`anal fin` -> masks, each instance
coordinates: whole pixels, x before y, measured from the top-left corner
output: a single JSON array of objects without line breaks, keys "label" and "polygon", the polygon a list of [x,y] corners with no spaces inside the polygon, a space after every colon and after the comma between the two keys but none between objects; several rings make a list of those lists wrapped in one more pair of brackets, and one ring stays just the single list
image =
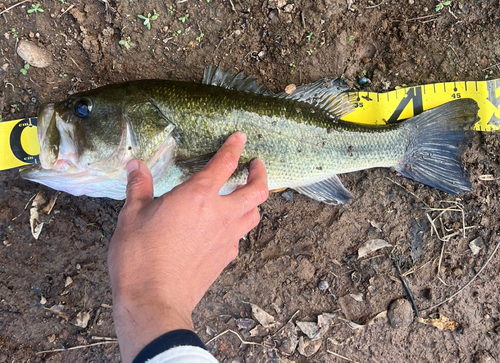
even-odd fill
[{"label": "anal fin", "polygon": [[343,186],[337,175],[334,175],[327,179],[311,184],[294,188],[298,192],[323,203],[332,205],[341,204],[346,204],[355,197]]}]

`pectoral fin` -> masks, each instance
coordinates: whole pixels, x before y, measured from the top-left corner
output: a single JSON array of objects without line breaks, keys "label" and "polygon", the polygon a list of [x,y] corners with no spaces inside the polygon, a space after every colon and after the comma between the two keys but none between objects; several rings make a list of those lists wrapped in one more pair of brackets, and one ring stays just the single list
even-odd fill
[{"label": "pectoral fin", "polygon": [[191,175],[196,173],[202,170],[206,165],[213,157],[217,153],[215,152],[187,159],[181,160],[183,159],[176,159],[176,165],[182,169],[187,175]]},{"label": "pectoral fin", "polygon": [[318,201],[328,204],[332,205],[339,204],[344,204],[348,203],[352,199],[354,199],[354,197],[342,184],[338,177],[335,175],[327,179],[316,183],[307,185],[293,188],[298,192]]}]

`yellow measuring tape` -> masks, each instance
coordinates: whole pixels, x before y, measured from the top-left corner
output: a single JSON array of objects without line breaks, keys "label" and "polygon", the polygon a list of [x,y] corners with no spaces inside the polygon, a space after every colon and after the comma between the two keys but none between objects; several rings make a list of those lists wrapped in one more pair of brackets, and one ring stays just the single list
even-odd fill
[{"label": "yellow measuring tape", "polygon": [[466,98],[474,99],[479,107],[478,117],[479,121],[474,125],[474,129],[480,131],[494,131],[500,128],[500,79],[486,81],[452,82],[425,85],[398,89],[387,93],[357,92],[352,94],[356,99],[355,110],[341,119],[347,121],[373,125],[384,125],[410,118],[427,110],[457,99]]},{"label": "yellow measuring tape", "polygon": [[[472,98],[478,103],[479,109],[478,115],[479,119],[473,129],[481,131],[494,131],[500,129],[500,79],[487,81],[451,82],[425,85],[398,89],[385,93],[361,92],[353,92],[352,94],[356,101],[354,111],[341,119],[346,121],[374,125],[384,125],[412,117],[424,111],[461,98]],[[4,170],[30,164],[39,163],[39,146],[36,129],[36,118],[26,118],[28,119],[0,122],[0,170]]]}]

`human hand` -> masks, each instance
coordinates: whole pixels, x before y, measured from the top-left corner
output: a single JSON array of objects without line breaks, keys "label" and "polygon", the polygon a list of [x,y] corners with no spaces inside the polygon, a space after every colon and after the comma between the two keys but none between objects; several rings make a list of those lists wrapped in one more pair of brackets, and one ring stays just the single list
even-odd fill
[{"label": "human hand", "polygon": [[219,196],[218,192],[237,167],[246,139],[244,133],[238,132],[228,138],[225,143],[204,169],[168,193],[154,201],[152,178],[145,164],[135,159],[127,164],[128,180],[126,202],[119,215],[117,227],[110,244],[108,255],[108,264],[113,294],[113,304],[115,327],[119,341],[123,362],[131,362],[144,346],[156,338],[169,331],[179,329],[193,329],[191,313],[206,291],[228,264],[237,256],[239,239],[259,223],[260,217],[257,207],[268,198],[267,176],[263,162],[256,159],[250,164],[247,184],[226,196]]}]

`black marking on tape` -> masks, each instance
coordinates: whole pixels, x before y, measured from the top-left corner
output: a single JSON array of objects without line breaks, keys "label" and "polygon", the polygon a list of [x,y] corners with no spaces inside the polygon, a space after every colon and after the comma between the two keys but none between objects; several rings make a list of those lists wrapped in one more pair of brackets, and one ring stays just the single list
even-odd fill
[{"label": "black marking on tape", "polygon": [[14,156],[19,160],[25,163],[31,164],[35,164],[39,163],[39,155],[35,155],[29,154],[23,149],[21,141],[21,137],[22,133],[26,127],[30,127],[37,126],[37,118],[28,118],[19,121],[12,129],[10,135],[9,141],[11,150]]}]

